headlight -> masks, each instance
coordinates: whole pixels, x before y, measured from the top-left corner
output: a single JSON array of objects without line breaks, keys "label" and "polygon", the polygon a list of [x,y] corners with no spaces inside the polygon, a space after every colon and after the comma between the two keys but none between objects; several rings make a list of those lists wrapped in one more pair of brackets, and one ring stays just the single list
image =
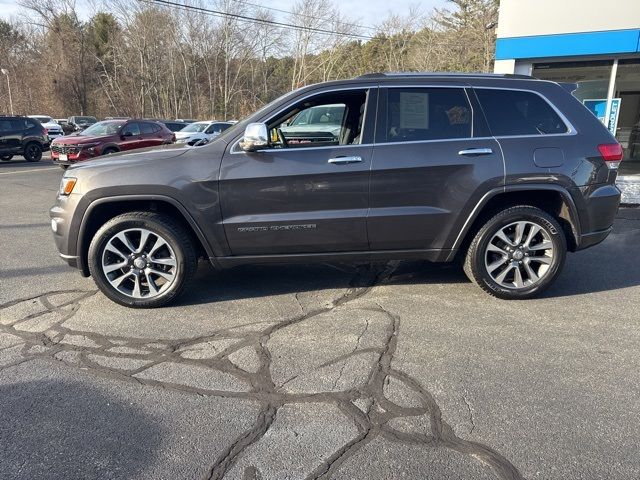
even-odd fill
[{"label": "headlight", "polygon": [[59,194],[63,196],[67,196],[71,194],[76,184],[77,180],[76,178],[72,177],[63,177],[61,181],[60,190],[59,189]]}]

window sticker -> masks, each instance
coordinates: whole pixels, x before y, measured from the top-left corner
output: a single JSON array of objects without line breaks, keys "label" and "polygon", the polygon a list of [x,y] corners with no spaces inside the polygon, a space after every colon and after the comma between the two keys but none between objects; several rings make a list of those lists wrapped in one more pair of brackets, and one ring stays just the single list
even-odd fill
[{"label": "window sticker", "polygon": [[429,129],[429,93],[423,92],[400,92],[400,128],[405,129]]}]

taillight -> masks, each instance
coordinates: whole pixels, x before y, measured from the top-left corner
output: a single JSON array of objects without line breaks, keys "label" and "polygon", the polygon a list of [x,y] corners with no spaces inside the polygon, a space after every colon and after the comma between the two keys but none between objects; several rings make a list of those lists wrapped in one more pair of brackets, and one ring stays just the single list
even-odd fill
[{"label": "taillight", "polygon": [[175,133],[173,134],[172,135],[172,140],[171,138],[172,143],[175,143],[176,141],[176,137]]},{"label": "taillight", "polygon": [[617,143],[606,144],[602,144],[598,145],[598,149],[603,159],[606,163],[609,169],[618,169],[623,157],[623,150],[621,144]]}]

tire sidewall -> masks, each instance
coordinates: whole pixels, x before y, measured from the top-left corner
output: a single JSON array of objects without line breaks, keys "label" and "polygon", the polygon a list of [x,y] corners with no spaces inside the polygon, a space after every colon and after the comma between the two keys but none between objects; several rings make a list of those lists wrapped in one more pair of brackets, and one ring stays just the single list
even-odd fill
[{"label": "tire sidewall", "polygon": [[[503,216],[495,217],[481,229],[478,235],[480,237],[472,263],[472,267],[475,271],[478,281],[500,298],[525,299],[539,294],[551,285],[559,274],[564,264],[567,248],[564,232],[558,223],[553,218],[541,211],[531,208],[523,208],[518,211],[509,212]],[[530,287],[520,290],[508,289],[495,282],[488,273],[485,266],[485,255],[488,244],[498,230],[516,221],[528,221],[536,223],[547,231],[553,244],[554,252],[554,257],[551,265],[543,280]]]},{"label": "tire sidewall", "polygon": [[[25,159],[29,162],[37,162],[41,160],[42,156],[42,151],[43,151],[42,147],[38,144],[34,142],[28,143],[25,147],[23,154]],[[35,156],[28,155],[27,152],[28,152],[33,148],[37,148],[38,152]]]},{"label": "tire sidewall", "polygon": [[[115,221],[107,222],[94,236],[90,245],[88,255],[88,262],[90,273],[102,292],[109,298],[119,304],[131,307],[153,307],[163,305],[179,294],[184,286],[186,278],[185,270],[186,266],[186,259],[184,251],[176,236],[171,230],[152,220],[144,219],[114,219]],[[160,295],[150,298],[134,299],[116,290],[109,282],[102,269],[102,258],[106,244],[116,233],[133,228],[144,228],[163,237],[169,244],[173,250],[176,257],[176,277],[172,286]]]}]

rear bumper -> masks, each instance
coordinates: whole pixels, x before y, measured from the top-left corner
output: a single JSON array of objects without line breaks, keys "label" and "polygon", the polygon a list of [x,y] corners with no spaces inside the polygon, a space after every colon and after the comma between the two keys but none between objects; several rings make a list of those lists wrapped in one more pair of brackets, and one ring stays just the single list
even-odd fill
[{"label": "rear bumper", "polygon": [[600,243],[605,240],[607,236],[611,233],[613,228],[612,226],[604,230],[589,233],[581,235],[577,246],[576,250],[580,250],[588,248],[596,245]]},{"label": "rear bumper", "polygon": [[603,241],[610,233],[620,204],[621,196],[620,190],[615,185],[607,184],[594,187],[582,193],[585,195],[585,206],[584,213],[586,217],[583,224],[589,227],[580,233],[576,247],[576,250],[581,250],[595,245]]}]

